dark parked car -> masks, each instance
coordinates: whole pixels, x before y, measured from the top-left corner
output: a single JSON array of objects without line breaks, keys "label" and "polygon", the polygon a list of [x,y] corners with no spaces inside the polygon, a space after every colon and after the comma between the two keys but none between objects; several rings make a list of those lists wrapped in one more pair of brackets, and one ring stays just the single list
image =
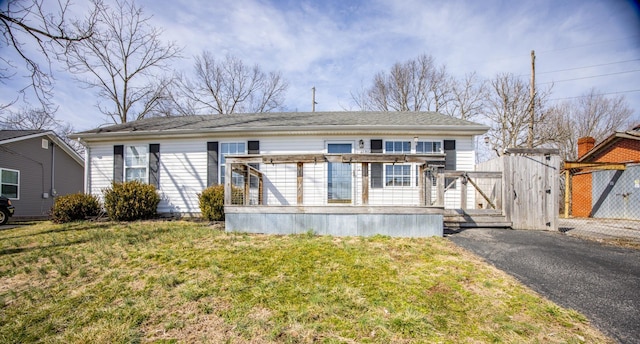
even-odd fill
[{"label": "dark parked car", "polygon": [[14,212],[14,207],[9,199],[3,196],[0,196],[0,225],[2,225],[6,224],[9,218],[9,217],[13,216]]}]

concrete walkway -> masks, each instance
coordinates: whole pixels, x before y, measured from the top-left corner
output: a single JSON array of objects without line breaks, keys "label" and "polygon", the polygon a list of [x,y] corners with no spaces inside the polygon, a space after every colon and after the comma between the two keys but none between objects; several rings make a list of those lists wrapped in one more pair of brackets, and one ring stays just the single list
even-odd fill
[{"label": "concrete walkway", "polygon": [[[473,252],[498,268],[510,274],[537,292],[563,307],[577,310],[588,317],[593,325],[621,343],[640,343],[640,250],[624,248],[566,235],[560,232],[530,231],[502,229],[486,229],[478,228],[447,235],[449,239],[458,245]],[[576,227],[566,232],[574,231]]]},{"label": "concrete walkway", "polygon": [[585,218],[568,218],[570,219],[559,218],[559,230],[567,235],[576,236],[583,236],[598,239],[619,239],[636,240],[640,242],[640,221],[624,220],[599,219]]}]

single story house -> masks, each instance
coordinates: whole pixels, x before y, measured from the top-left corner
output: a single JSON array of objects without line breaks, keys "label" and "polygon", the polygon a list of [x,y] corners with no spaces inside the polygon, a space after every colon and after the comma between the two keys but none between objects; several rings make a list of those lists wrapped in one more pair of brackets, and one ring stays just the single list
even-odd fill
[{"label": "single story house", "polygon": [[592,137],[583,137],[578,140],[578,158],[576,162],[565,162],[565,168],[572,168],[571,189],[571,208],[573,217],[615,218],[640,220],[640,126],[636,126],[633,130],[621,132],[615,132],[597,145]]},{"label": "single story house", "polygon": [[[432,199],[429,176],[441,170],[473,171],[475,162],[474,137],[486,133],[487,126],[431,112],[289,112],[152,118],[99,128],[74,134],[86,147],[85,192],[98,195],[114,181],[137,180],[155,185],[161,196],[158,213],[199,215],[198,194],[210,185],[221,184],[244,189],[242,204],[232,204],[231,195],[225,208],[227,215],[226,230],[266,231],[264,215],[276,213],[274,220],[294,231],[314,229],[322,233],[359,234],[332,229],[339,214],[360,214],[364,218],[374,213],[390,215],[404,211],[413,214],[440,214],[437,231],[442,232],[441,212],[427,210],[434,203],[426,201]],[[454,179],[449,184],[444,206],[460,207],[460,197],[456,193],[456,184],[461,183]],[[302,224],[301,214],[317,214],[315,219],[305,218]],[[256,222],[264,223],[262,229],[252,229]],[[475,201],[471,195],[466,200],[472,207]]]},{"label": "single story house", "polygon": [[14,218],[39,218],[48,217],[56,196],[84,192],[84,160],[78,153],[52,131],[36,130],[0,130],[0,166],[1,182],[0,191],[2,195],[8,197],[16,208]]}]

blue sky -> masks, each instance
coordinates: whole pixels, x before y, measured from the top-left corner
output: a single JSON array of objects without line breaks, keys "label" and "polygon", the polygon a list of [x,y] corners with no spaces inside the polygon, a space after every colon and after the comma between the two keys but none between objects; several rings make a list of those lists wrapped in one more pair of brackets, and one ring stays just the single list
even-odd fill
[{"label": "blue sky", "polygon": [[[311,111],[311,87],[316,87],[317,111],[355,109],[350,94],[369,85],[376,72],[388,70],[392,64],[426,54],[432,55],[438,64],[445,64],[450,74],[460,77],[473,71],[488,79],[505,71],[529,79],[531,49],[536,51],[537,85],[544,86],[555,81],[552,98],[561,99],[580,96],[594,87],[601,93],[623,94],[635,112],[634,119],[640,123],[640,12],[637,1],[621,0],[581,1],[444,1],[396,0],[346,1],[190,0],[138,0],[148,14],[153,15],[152,23],[164,30],[163,39],[175,42],[184,48],[183,59],[175,61],[172,70],[190,72],[194,56],[207,49],[219,58],[231,53],[249,64],[258,63],[265,71],[280,70],[289,84],[285,105],[288,110]],[[77,130],[90,129],[108,120],[95,109],[94,91],[81,88],[55,66],[57,80],[55,101],[59,106],[57,118],[73,123]],[[0,87],[0,102],[18,88],[19,79]],[[10,54],[4,47],[0,54]]]}]

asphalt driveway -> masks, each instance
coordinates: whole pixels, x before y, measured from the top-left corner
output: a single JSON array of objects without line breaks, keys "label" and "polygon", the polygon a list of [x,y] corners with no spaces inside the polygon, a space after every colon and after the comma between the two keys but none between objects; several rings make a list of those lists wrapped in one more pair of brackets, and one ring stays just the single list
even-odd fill
[{"label": "asphalt driveway", "polygon": [[498,268],[510,274],[526,285],[559,305],[576,310],[587,316],[595,327],[622,343],[640,343],[640,250],[622,248],[566,235],[558,232],[511,230],[507,229],[468,229],[448,236],[454,243],[480,256]]}]

